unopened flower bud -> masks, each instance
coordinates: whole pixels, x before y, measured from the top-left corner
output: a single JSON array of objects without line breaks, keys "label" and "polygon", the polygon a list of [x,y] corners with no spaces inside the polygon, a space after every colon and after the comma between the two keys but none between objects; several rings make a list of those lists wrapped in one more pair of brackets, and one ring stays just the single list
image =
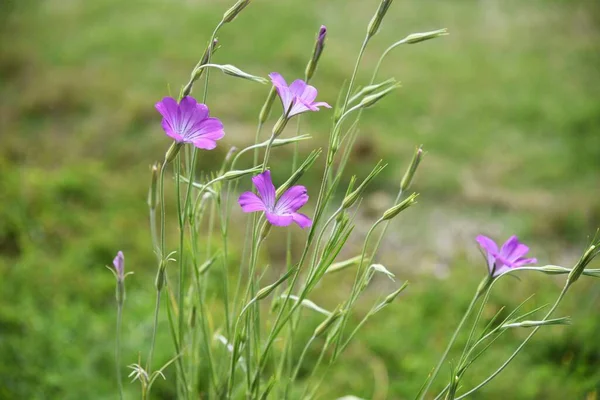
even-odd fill
[{"label": "unopened flower bud", "polygon": [[244,170],[232,170],[228,171],[220,177],[220,180],[224,180],[228,181],[238,179],[245,176],[250,175],[257,173],[260,173],[262,170],[262,165],[260,165],[253,168]]},{"label": "unopened flower bud", "polygon": [[271,230],[272,225],[266,221],[265,222],[261,230],[260,237],[260,241],[264,240],[267,237]]},{"label": "unopened flower bud", "polygon": [[157,206],[158,202],[158,181],[160,170],[160,163],[154,163],[151,167],[151,183],[148,198],[148,205],[151,210],[155,210]]},{"label": "unopened flower bud", "polygon": [[319,31],[315,45],[312,57],[307,66],[305,72],[305,77],[307,82],[311,79],[316,69],[319,59],[324,48],[324,44],[327,32],[327,28],[323,25],[322,25]]},{"label": "unopened flower bud", "polygon": [[261,300],[265,298],[270,295],[273,291],[290,277],[297,269],[297,267],[291,268],[281,277],[274,283],[263,288],[258,291],[256,296],[256,300]]},{"label": "unopened flower bud", "polygon": [[165,156],[165,159],[166,163],[171,163],[175,158],[176,157],[183,146],[183,143],[174,141],[168,150]]},{"label": "unopened flower bud", "polygon": [[304,174],[314,163],[321,153],[322,151],[321,149],[317,149],[312,151],[302,164],[301,164],[285,183],[282,184],[276,191],[276,197],[281,196],[284,192],[295,184]]},{"label": "unopened flower bud", "polygon": [[448,31],[444,28],[445,29],[441,29],[433,31],[420,33],[414,33],[407,36],[403,41],[404,43],[409,44],[415,44],[442,36],[448,35]]},{"label": "unopened flower bud", "polygon": [[376,13],[373,17],[368,26],[368,37],[374,36],[378,31],[382,21],[390,6],[393,0],[382,0]]},{"label": "unopened flower bud", "polygon": [[270,91],[264,104],[263,105],[259,114],[259,123],[262,124],[268,119],[272,106],[277,94],[275,87],[273,86]]},{"label": "unopened flower bud", "polygon": [[343,314],[344,313],[340,310],[336,310],[325,319],[321,324],[317,326],[313,334],[314,337],[317,337],[321,335],[329,329],[333,323],[339,319]]},{"label": "unopened flower bud", "polygon": [[405,282],[402,286],[387,296],[386,297],[383,302],[384,304],[388,304],[392,303],[399,294],[405,290],[408,285],[408,282]]},{"label": "unopened flower bud", "polygon": [[392,91],[401,86],[400,82],[395,84],[377,93],[367,96],[366,96],[361,100],[360,105],[363,108],[367,108],[372,106]]},{"label": "unopened flower bud", "polygon": [[412,205],[416,203],[416,199],[419,194],[413,193],[404,200],[398,204],[385,211],[382,218],[384,220],[388,220],[393,218],[406,209]]},{"label": "unopened flower bud", "polygon": [[562,317],[562,318],[534,321],[525,321],[513,323],[505,324],[501,327],[505,329],[508,328],[527,328],[543,326],[556,325],[570,325],[572,320],[568,317]]},{"label": "unopened flower bud", "polygon": [[351,193],[347,195],[344,199],[342,203],[342,208],[346,209],[352,206],[358,199],[365,189],[368,184],[386,167],[379,161],[371,172],[359,186]]},{"label": "unopened flower bud", "polygon": [[228,10],[225,13],[223,17],[223,21],[224,23],[228,23],[234,20],[237,16],[250,2],[250,0],[238,0],[238,2]]},{"label": "unopened flower bud", "polygon": [[423,154],[422,147],[419,147],[415,153],[409,167],[405,173],[402,179],[400,187],[402,191],[407,190],[410,186],[416,171],[421,161]]},{"label": "unopened flower bud", "polygon": [[352,103],[364,97],[372,94],[379,90],[397,82],[394,78],[390,78],[380,83],[369,85],[362,88],[354,95],[350,98],[349,103]]},{"label": "unopened flower bud", "polygon": [[198,268],[198,274],[201,275],[205,274],[213,264],[214,264],[218,257],[218,254],[216,254],[206,261],[199,267]]},{"label": "unopened flower bud", "polygon": [[217,67],[222,70],[225,74],[236,77],[249,80],[260,83],[265,84],[268,82],[265,78],[249,74],[230,64],[226,64],[224,65],[213,65]]},{"label": "unopened flower bud", "polygon": [[588,264],[599,254],[600,250],[599,243],[595,242],[589,247],[572,270],[569,275],[567,280],[569,285],[573,283],[578,280],[581,275]]}]

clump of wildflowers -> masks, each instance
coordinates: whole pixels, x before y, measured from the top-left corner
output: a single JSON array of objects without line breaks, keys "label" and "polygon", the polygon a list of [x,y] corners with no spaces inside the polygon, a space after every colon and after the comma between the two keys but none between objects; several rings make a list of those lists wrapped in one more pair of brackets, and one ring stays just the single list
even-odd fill
[{"label": "clump of wildflowers", "polygon": [[529,251],[529,247],[519,242],[517,236],[511,236],[499,250],[496,243],[490,238],[480,234],[476,239],[482,249],[486,252],[488,264],[489,272],[492,277],[496,277],[501,274],[511,269],[537,263],[537,258],[524,258]]},{"label": "clump of wildflowers", "polygon": [[294,222],[304,229],[311,226],[312,220],[304,214],[297,212],[301,207],[305,205],[309,198],[305,187],[298,185],[291,187],[281,195],[279,199],[276,198],[276,191],[271,179],[270,171],[268,170],[252,178],[254,185],[258,191],[258,195],[252,192],[246,192],[241,195],[238,202],[244,212],[249,213],[251,212],[264,211],[267,219],[272,225],[281,226],[287,226]]}]

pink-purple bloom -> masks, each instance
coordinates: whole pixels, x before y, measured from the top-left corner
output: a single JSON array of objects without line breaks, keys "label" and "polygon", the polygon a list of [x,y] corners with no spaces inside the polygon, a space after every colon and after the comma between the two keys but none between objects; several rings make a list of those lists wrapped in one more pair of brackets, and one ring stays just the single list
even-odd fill
[{"label": "pink-purple bloom", "polygon": [[301,113],[309,111],[318,111],[320,106],[331,108],[329,104],[325,102],[315,102],[317,95],[317,89],[299,78],[288,86],[286,81],[279,73],[273,72],[269,76],[278,93],[283,105],[284,112],[288,118]]},{"label": "pink-purple bloom", "polygon": [[113,261],[113,265],[116,272],[117,279],[122,281],[125,277],[124,270],[124,256],[121,250],[117,254]]},{"label": "pink-purple bloom", "polygon": [[257,190],[258,195],[252,192],[246,192],[241,195],[238,201],[243,211],[247,213],[260,211],[264,211],[267,219],[272,225],[281,226],[287,226],[294,222],[304,229],[312,224],[311,219],[302,213],[297,212],[309,199],[306,188],[300,185],[292,186],[281,195],[279,199],[276,198],[276,191],[271,179],[270,170],[266,171],[252,178],[253,183]]},{"label": "pink-purple bloom", "polygon": [[536,258],[524,258],[529,251],[529,247],[519,242],[517,237],[513,235],[499,249],[496,243],[490,238],[483,235],[478,235],[476,239],[482,249],[486,252],[490,276],[495,277],[511,269],[521,267],[525,265],[538,263]]},{"label": "pink-purple bloom", "polygon": [[198,103],[192,96],[186,96],[178,104],[176,100],[170,97],[163,98],[160,102],[156,103],[155,107],[163,117],[162,126],[167,135],[179,143],[190,143],[199,148],[210,150],[216,148],[216,141],[224,137],[223,123],[217,118],[209,117],[209,108],[204,104]]}]

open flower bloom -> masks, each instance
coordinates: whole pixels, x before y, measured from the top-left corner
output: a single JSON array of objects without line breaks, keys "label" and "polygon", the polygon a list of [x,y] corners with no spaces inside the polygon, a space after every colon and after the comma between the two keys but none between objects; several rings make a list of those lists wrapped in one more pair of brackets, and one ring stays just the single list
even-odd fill
[{"label": "open flower bloom", "polygon": [[318,111],[320,106],[331,108],[329,104],[325,102],[315,102],[317,94],[317,89],[314,87],[299,79],[294,81],[291,85],[288,86],[285,80],[279,73],[274,72],[269,75],[281,99],[284,111],[287,115],[288,118],[307,111]]},{"label": "open flower bloom", "polygon": [[223,125],[219,119],[215,118],[209,117],[209,108],[204,104],[200,104],[192,96],[185,96],[178,105],[175,99],[168,97],[163,98],[160,102],[156,103],[155,107],[163,117],[162,126],[168,136],[169,136],[179,143],[190,143],[199,148],[208,150],[216,148],[216,141],[224,137]]},{"label": "open flower bloom", "polygon": [[488,237],[479,234],[476,239],[482,249],[486,252],[487,256],[489,272],[493,278],[511,269],[520,267],[525,265],[537,263],[537,258],[524,258],[529,251],[529,247],[519,242],[517,237],[513,235],[504,243],[500,249],[494,241]]},{"label": "open flower bloom", "polygon": [[120,281],[124,280],[125,275],[124,272],[124,256],[121,250],[117,254],[113,261],[113,265],[116,272],[117,279],[122,280]]},{"label": "open flower bloom", "polygon": [[293,186],[281,195],[279,199],[276,198],[276,191],[271,179],[270,171],[268,170],[252,178],[254,185],[257,189],[258,195],[251,192],[246,192],[241,195],[238,201],[243,211],[247,213],[251,212],[264,211],[267,219],[272,225],[281,226],[287,226],[294,222],[302,228],[310,227],[312,223],[310,218],[303,214],[297,212],[309,199],[305,186]]}]

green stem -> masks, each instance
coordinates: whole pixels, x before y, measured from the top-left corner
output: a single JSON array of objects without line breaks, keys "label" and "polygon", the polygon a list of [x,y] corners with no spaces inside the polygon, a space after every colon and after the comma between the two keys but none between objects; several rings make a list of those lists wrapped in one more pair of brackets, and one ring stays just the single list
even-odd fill
[{"label": "green stem", "polygon": [[[462,399],[468,396],[487,384],[503,371],[506,367],[517,355],[521,350],[542,326],[538,326],[532,330],[532,331],[521,344],[505,362],[492,374],[481,383],[472,389],[468,392],[458,397],[456,400]],[[567,281],[555,303],[542,320],[543,321],[547,320],[554,312],[564,297],[567,291],[570,286]]]},{"label": "green stem", "polygon": [[115,351],[115,358],[117,378],[119,390],[119,395],[121,400],[123,399],[123,388],[121,370],[121,365],[120,346],[121,348],[120,339],[121,330],[122,314],[122,305],[118,303],[117,306],[116,336]]},{"label": "green stem", "polygon": [[154,315],[153,326],[151,341],[150,349],[147,361],[146,367],[146,371],[151,374],[152,360],[153,356],[157,330],[158,324],[159,311],[160,307],[161,291],[157,290],[157,294],[156,299]]},{"label": "green stem", "polygon": [[428,381],[420,396],[419,395],[419,400],[423,400],[426,394],[437,375],[457,337],[459,332],[466,321],[470,315],[475,304],[481,294],[479,290],[478,290],[472,299],[464,315],[459,324],[455,330],[443,354],[431,375],[428,379]]}]

